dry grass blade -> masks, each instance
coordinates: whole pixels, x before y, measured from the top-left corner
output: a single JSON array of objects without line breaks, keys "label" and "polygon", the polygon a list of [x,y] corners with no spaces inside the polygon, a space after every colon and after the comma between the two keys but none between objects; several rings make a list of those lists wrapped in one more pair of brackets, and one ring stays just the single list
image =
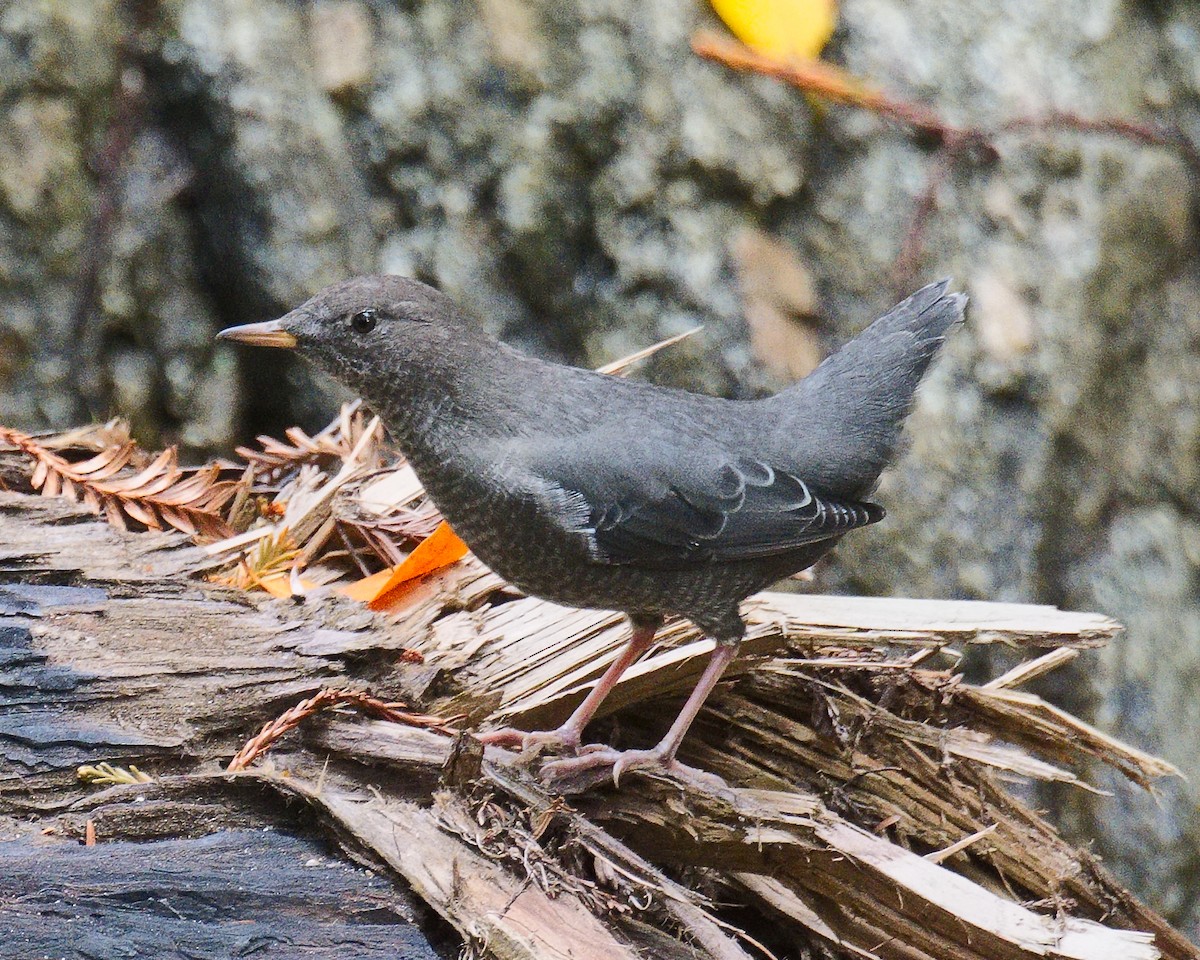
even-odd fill
[{"label": "dry grass blade", "polygon": [[154,783],[154,779],[131,764],[127,767],[115,766],[107,762],[102,762],[95,765],[82,765],[77,770],[77,776],[80,781],[93,785],[104,786],[122,784]]},{"label": "dry grass blade", "polygon": [[43,442],[18,431],[0,428],[0,438],[16,447],[32,461],[31,487],[45,496],[59,496],[82,503],[97,514],[102,514],[115,526],[126,530],[131,521],[156,531],[169,527],[198,538],[211,539],[227,536],[232,532],[220,511],[237,494],[238,481],[220,481],[220,466],[213,464],[192,473],[179,468],[175,448],[168,448],[136,473],[127,472],[140,458],[140,450],[132,440],[123,440],[100,451],[88,459],[75,464]]},{"label": "dry grass blade", "polygon": [[678,343],[701,331],[704,327],[698,326],[684,332],[665,339],[629,355],[596,368],[597,372],[611,375],[624,376],[634,364],[642,360],[649,358],[663,349]]}]

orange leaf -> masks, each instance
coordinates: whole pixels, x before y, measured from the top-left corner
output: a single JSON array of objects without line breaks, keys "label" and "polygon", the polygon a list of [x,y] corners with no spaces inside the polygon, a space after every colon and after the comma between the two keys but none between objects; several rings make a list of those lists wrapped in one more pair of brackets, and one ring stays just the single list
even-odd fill
[{"label": "orange leaf", "polygon": [[387,595],[401,586],[422,576],[452,564],[463,557],[469,551],[467,546],[443,520],[428,538],[421,542],[402,563],[388,571],[361,580],[342,589],[342,593],[354,599],[363,600],[374,609],[380,609],[386,606]]},{"label": "orange leaf", "polygon": [[[290,573],[286,571],[255,579],[255,584],[276,599],[287,599],[293,596]],[[306,591],[315,588],[316,584],[306,578],[300,577],[300,586]]]},{"label": "orange leaf", "polygon": [[388,568],[338,588],[336,592],[351,599],[365,603],[369,603],[380,595],[384,586],[391,578],[394,571],[401,568],[399,566],[392,568]]},{"label": "orange leaf", "polygon": [[285,573],[260,578],[255,582],[266,592],[278,599],[286,599],[291,597],[292,593],[289,576]]}]

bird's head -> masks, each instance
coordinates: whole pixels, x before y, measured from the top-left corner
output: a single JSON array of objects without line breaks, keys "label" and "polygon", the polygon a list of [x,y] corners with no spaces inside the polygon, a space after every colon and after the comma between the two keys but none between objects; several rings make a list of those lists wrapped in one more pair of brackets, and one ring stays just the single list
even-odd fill
[{"label": "bird's head", "polygon": [[464,319],[450,299],[421,282],[397,276],[379,275],[358,277],[329,286],[278,320],[232,327],[218,333],[219,338],[260,346],[292,349],[371,401],[379,403],[382,392],[407,395],[421,382],[437,381],[467,354],[486,348],[491,338]]}]

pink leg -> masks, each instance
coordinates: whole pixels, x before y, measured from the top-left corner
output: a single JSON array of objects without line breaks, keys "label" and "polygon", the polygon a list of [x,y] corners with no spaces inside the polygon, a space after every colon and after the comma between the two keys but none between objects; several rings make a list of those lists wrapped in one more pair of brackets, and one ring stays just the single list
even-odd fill
[{"label": "pink leg", "polygon": [[706,700],[737,653],[737,646],[728,644],[717,644],[704,671],[671,727],[660,742],[652,749],[619,751],[609,748],[601,748],[573,758],[566,758],[549,762],[542,767],[541,776],[549,783],[591,770],[610,767],[614,783],[619,784],[620,777],[626,770],[641,768],[662,769],[698,780],[706,778],[716,781],[720,779],[683,766],[675,760],[675,756],[687,732]]},{"label": "pink leg", "polygon": [[567,720],[557,730],[528,732],[507,728],[484,733],[477,736],[485,745],[516,746],[525,751],[545,747],[565,748],[574,751],[578,749],[583,732],[598,708],[625,672],[651,645],[661,621],[650,623],[634,624],[631,638],[618,656]]}]

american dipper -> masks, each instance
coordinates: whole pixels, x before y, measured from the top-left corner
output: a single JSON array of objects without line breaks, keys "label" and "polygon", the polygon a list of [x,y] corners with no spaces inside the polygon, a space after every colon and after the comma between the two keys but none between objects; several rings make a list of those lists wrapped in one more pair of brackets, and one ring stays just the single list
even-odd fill
[{"label": "american dipper", "polygon": [[[547,780],[610,767],[614,779],[635,766],[690,772],[675,760],[678,747],[705,700],[734,656],[745,630],[738,603],[754,592],[812,565],[848,531],[883,519],[884,509],[864,500],[893,454],[918,383],[949,329],[962,318],[965,296],[947,293],[948,280],[925,287],[884,315],[798,383],[769,398],[737,402],[604,375],[528,357],[489,336],[463,315],[449,298],[422,283],[396,276],[366,276],[331,285],[279,320],[228,328],[219,336],[256,345],[293,348],[360,395],[382,416],[431,497],[451,525],[484,563],[529,594],[572,606],[621,610],[632,622],[631,640],[569,719],[554,732],[500,730],[482,735],[485,742],[532,747],[552,746],[577,754],[544,765]],[[666,615],[685,616],[716,642],[710,661],[671,728],[657,746],[645,751],[578,746],[585,726],[625,669],[645,651]]]}]

